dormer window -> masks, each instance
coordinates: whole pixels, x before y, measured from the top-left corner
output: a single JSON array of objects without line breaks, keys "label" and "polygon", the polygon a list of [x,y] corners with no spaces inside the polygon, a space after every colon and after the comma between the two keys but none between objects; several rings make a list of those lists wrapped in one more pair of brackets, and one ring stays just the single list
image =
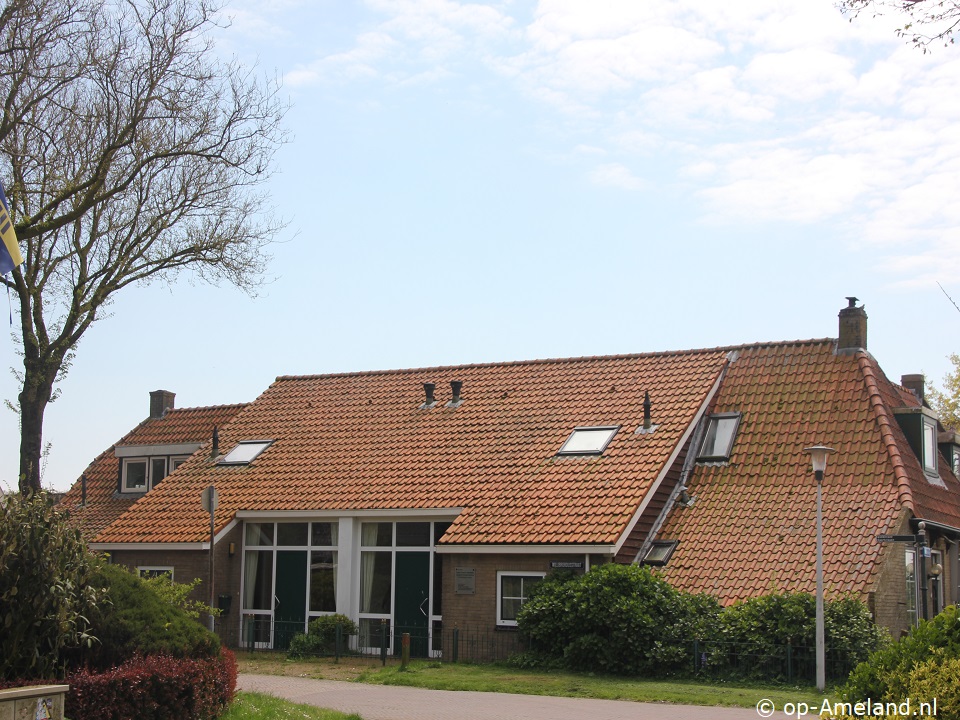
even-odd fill
[{"label": "dormer window", "polygon": [[132,457],[122,459],[122,477],[121,482],[122,492],[146,492],[160,483],[167,474],[167,457]]},{"label": "dormer window", "polygon": [[264,441],[242,441],[235,446],[227,455],[220,460],[218,464],[248,464],[258,457],[264,450],[272,444],[272,440]]},{"label": "dormer window", "polygon": [[938,452],[936,423],[932,418],[923,417],[923,456],[922,460],[925,473],[932,475],[938,475],[937,458]]},{"label": "dormer window", "polygon": [[620,426],[583,426],[575,428],[558,452],[558,455],[601,455],[614,437]]},{"label": "dormer window", "polygon": [[719,413],[710,416],[703,442],[697,457],[698,461],[715,462],[728,460],[730,456],[738,428],[741,414],[735,413]]}]

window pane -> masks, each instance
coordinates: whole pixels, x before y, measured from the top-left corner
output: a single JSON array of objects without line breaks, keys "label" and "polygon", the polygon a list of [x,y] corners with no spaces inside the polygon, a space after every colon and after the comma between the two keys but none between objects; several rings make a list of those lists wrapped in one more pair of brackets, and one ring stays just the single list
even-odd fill
[{"label": "window pane", "polygon": [[501,604],[501,620],[508,620],[515,621],[521,605],[521,600],[517,599],[503,598]]},{"label": "window pane", "polygon": [[699,457],[706,458],[729,458],[735,434],[738,426],[739,418],[735,417],[714,417],[710,418],[707,430]]},{"label": "window pane", "polygon": [[313,551],[311,555],[310,584],[310,611],[336,612],[336,604],[337,553],[332,551]]},{"label": "window pane", "polygon": [[579,428],[574,430],[560,450],[560,454],[598,454],[602,452],[619,428]]},{"label": "window pane", "polygon": [[151,483],[153,487],[160,483],[167,473],[167,465],[166,458],[153,458],[151,461]]},{"label": "window pane", "polygon": [[311,544],[314,546],[338,546],[338,523],[334,522],[323,522],[321,523],[311,523],[312,533]]},{"label": "window pane", "polygon": [[360,613],[374,613],[389,614],[391,610],[391,588],[392,556],[391,552],[361,552]]},{"label": "window pane", "polygon": [[924,466],[926,470],[936,471],[937,467],[936,458],[937,451],[936,434],[936,428],[932,423],[923,422],[924,442]]},{"label": "window pane", "polygon": [[397,532],[397,538],[396,542],[397,546],[411,546],[426,547],[430,545],[430,522],[398,522],[396,530]]},{"label": "window pane", "polygon": [[359,622],[359,645],[362,647],[379,648],[384,638],[388,646],[391,640],[390,635],[390,623],[388,619],[385,623],[380,619],[361,618]]},{"label": "window pane", "polygon": [[501,576],[502,586],[501,593],[503,597],[508,597],[517,598],[521,597],[522,591],[522,584],[520,576]]},{"label": "window pane", "polygon": [[380,523],[362,523],[361,528],[361,545],[368,547],[390,547],[392,544],[392,533],[393,523],[386,522]]},{"label": "window pane", "polygon": [[253,545],[268,546],[273,546],[274,527],[273,523],[246,523],[245,540],[247,546]]},{"label": "window pane", "polygon": [[277,523],[277,545],[284,546],[307,546],[308,528],[307,523]]},{"label": "window pane", "polygon": [[260,551],[247,551],[245,558],[244,587],[244,608],[252,610],[272,610],[273,551]]},{"label": "window pane", "polygon": [[130,490],[139,489],[146,489],[147,483],[147,464],[144,459],[139,461],[126,461],[125,466],[125,488]]},{"label": "window pane", "polygon": [[260,442],[241,442],[230,451],[220,462],[223,464],[245,464],[250,462],[256,458],[270,445],[272,441],[264,441]]},{"label": "window pane", "polygon": [[530,594],[536,585],[541,582],[542,578],[538,577],[522,577],[522,599],[524,600],[528,599]]},{"label": "window pane", "polygon": [[439,542],[442,537],[450,527],[452,523],[448,522],[434,522],[433,540],[435,545]]}]

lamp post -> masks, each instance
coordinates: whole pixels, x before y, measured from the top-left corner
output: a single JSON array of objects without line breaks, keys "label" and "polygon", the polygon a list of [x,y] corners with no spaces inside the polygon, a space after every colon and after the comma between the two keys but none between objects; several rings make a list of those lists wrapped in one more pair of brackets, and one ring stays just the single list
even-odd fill
[{"label": "lamp post", "polygon": [[816,682],[818,690],[822,692],[825,690],[825,645],[824,612],[823,565],[822,511],[822,484],[828,456],[836,451],[831,448],[819,445],[803,449],[811,455],[812,464],[817,484],[816,545]]}]

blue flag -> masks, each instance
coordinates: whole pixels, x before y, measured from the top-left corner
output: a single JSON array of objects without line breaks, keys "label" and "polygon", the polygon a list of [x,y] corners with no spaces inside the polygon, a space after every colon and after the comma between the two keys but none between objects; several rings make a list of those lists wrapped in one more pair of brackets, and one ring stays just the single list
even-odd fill
[{"label": "blue flag", "polygon": [[9,210],[9,205],[3,189],[2,182],[0,182],[0,275],[5,275],[23,262]]}]

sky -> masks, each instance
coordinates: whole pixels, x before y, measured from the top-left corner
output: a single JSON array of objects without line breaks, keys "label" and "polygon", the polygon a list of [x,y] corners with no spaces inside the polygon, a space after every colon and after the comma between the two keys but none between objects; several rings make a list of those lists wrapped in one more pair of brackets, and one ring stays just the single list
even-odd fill
[{"label": "sky", "polygon": [[[862,16],[850,23],[829,0],[667,0],[561,0],[482,2],[447,0],[233,0],[224,11],[232,23],[217,35],[217,51],[282,82],[289,141],[278,153],[269,209],[287,222],[262,269],[268,282],[257,296],[192,280],[124,289],[86,335],[45,419],[45,486],[65,490],[94,458],[148,415],[149,390],[173,390],[178,408],[252,401],[278,376],[688,349],[754,342],[834,337],[846,295],[859,297],[869,315],[869,348],[891,379],[920,371],[939,384],[959,343],[960,242],[960,47],[918,52],[893,32],[903,18]],[[19,442],[17,416],[0,407],[0,486],[16,487]],[[0,375],[0,398],[14,401],[19,389],[13,372]],[[15,370],[19,361],[13,341],[0,343],[0,363]]]}]

